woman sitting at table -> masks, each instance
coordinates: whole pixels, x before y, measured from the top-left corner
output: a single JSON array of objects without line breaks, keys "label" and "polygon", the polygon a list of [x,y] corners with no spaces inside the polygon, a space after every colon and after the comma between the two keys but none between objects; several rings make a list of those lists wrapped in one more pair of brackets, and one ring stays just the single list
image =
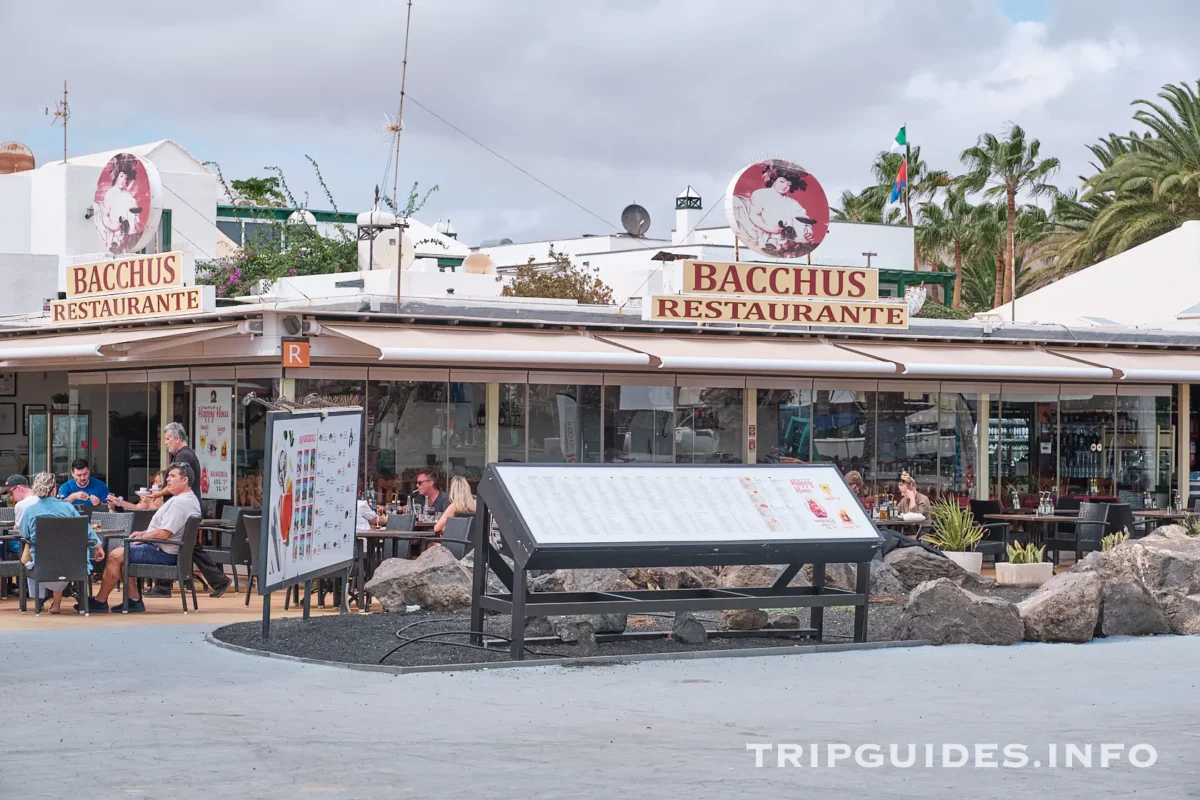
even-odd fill
[{"label": "woman sitting at table", "polygon": [[465,516],[474,515],[476,508],[476,501],[471,492],[470,485],[466,478],[457,475],[451,482],[449,493],[450,503],[434,527],[434,533],[442,533],[445,529],[447,521],[456,515]]},{"label": "woman sitting at table", "polygon": [[897,506],[899,513],[918,513],[928,518],[931,511],[931,503],[928,497],[918,491],[916,483],[909,473],[902,471],[898,483],[898,487],[901,498]]},{"label": "woman sitting at table", "polygon": [[[31,569],[37,558],[36,521],[42,517],[79,517],[78,511],[69,503],[56,497],[56,483],[53,473],[45,472],[35,475],[32,484],[32,493],[38,498],[37,502],[26,509],[20,527],[20,536],[29,542],[31,559],[27,566]],[[31,579],[27,582],[35,601],[41,601],[46,591],[52,593],[53,601],[50,614],[60,614],[62,595],[68,581],[36,582]],[[98,561],[106,558],[99,536],[88,526],[87,531],[89,549],[80,556],[87,559],[88,572],[91,572],[93,559]],[[90,610],[98,610],[91,598],[85,598]]]},{"label": "woman sitting at table", "polygon": [[154,474],[151,483],[151,489],[144,495],[139,496],[139,502],[133,503],[110,494],[107,500],[110,510],[115,512],[119,509],[128,510],[157,509],[162,506],[164,500],[160,490],[164,482],[163,472],[159,471]]}]

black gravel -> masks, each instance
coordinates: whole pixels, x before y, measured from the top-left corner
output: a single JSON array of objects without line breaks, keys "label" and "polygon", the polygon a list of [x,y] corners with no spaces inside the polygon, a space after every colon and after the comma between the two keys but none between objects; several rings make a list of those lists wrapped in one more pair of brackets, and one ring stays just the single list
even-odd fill
[{"label": "black gravel", "polygon": [[[270,640],[262,640],[260,622],[237,623],[217,629],[213,635],[220,641],[252,649],[310,659],[356,664],[384,664],[394,666],[422,666],[510,661],[507,646],[485,651],[469,647],[468,635],[444,635],[404,645],[396,633],[402,629],[406,638],[470,630],[469,612],[419,612],[408,614],[356,614],[313,617],[309,621],[293,618],[272,621]],[[722,637],[719,628],[720,612],[700,612],[696,614],[710,632],[710,639],[701,645],[687,645],[665,638],[599,643],[594,653],[582,653],[576,645],[557,642],[527,642],[527,658],[571,658],[586,655],[629,655],[775,647],[812,644],[808,637]],[[892,641],[902,605],[874,603],[869,608],[868,641]],[[853,608],[830,608],[824,612],[824,643],[852,642]],[[673,615],[669,614],[630,615],[627,631],[669,630]],[[485,621],[486,632],[499,636],[508,636],[508,617],[489,615]],[[1029,589],[994,589],[990,594],[1016,603],[1033,591]],[[808,627],[808,609],[797,611],[802,627]]]}]

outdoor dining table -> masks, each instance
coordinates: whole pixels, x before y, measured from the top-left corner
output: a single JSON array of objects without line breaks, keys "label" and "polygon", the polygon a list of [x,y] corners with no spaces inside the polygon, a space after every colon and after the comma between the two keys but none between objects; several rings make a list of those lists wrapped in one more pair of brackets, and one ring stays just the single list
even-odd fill
[{"label": "outdoor dining table", "polygon": [[[990,521],[1011,523],[1029,530],[1036,543],[1044,542],[1050,525],[1059,524],[1071,524],[1079,522],[1077,516],[1073,514],[1056,513],[1051,515],[1043,515],[1007,512],[998,514],[985,514],[984,519]],[[1033,532],[1034,527],[1028,523],[1042,523],[1040,532]]]},{"label": "outdoor dining table", "polygon": [[1180,510],[1158,509],[1139,509],[1133,511],[1135,518],[1139,517],[1143,518],[1142,527],[1146,533],[1151,533],[1151,525],[1159,522],[1172,522],[1184,519],[1192,515],[1190,512]]}]

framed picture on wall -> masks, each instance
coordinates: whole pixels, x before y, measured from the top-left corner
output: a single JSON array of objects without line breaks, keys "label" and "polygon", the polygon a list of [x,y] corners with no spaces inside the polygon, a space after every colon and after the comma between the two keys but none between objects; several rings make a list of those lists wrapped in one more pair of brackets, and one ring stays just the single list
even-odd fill
[{"label": "framed picture on wall", "polygon": [[15,403],[0,403],[0,435],[12,435],[16,434],[16,409],[17,407]]},{"label": "framed picture on wall", "polygon": [[0,396],[5,397],[12,397],[17,395],[17,373],[13,372],[0,372]]},{"label": "framed picture on wall", "polygon": [[22,406],[23,414],[23,428],[22,432],[24,436],[29,436],[29,420],[31,414],[42,413],[46,412],[47,408],[45,404],[25,404]]}]

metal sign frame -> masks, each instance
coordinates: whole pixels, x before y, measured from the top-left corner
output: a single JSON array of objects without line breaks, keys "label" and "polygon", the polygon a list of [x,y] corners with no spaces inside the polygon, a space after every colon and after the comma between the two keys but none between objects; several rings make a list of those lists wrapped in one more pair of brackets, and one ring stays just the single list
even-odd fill
[{"label": "metal sign frame", "polygon": [[[475,554],[472,593],[472,641],[481,645],[485,610],[511,615],[510,654],[515,661],[523,658],[526,618],[561,615],[710,610],[770,607],[811,609],[809,634],[820,641],[823,634],[823,608],[833,606],[855,607],[854,641],[865,642],[869,596],[869,564],[884,542],[868,515],[875,538],[856,541],[830,538],[800,540],[656,541],[591,544],[538,544],[499,472],[549,466],[572,470],[587,469],[616,470],[631,467],[671,470],[679,467],[743,471],[833,469],[844,486],[842,473],[835,464],[757,465],[735,464],[695,465],[651,464],[505,464],[488,466],[478,487],[477,509],[470,531]],[[562,569],[756,565],[787,564],[772,586],[755,587],[597,592],[528,592],[527,569]],[[826,563],[854,563],[858,565],[855,591],[825,587]],[[494,519],[513,558],[514,568],[509,567],[488,537]],[[806,563],[814,565],[811,586],[787,586]],[[493,594],[487,591],[487,573],[495,574],[508,592]]]},{"label": "metal sign frame", "polygon": [[[271,545],[269,521],[263,526],[258,557],[258,579],[263,601],[262,635],[264,639],[269,637],[271,593],[280,589],[290,591],[295,585],[304,584],[303,617],[308,620],[310,613],[311,584],[313,580],[341,573],[344,580],[339,613],[349,613],[349,579],[355,560],[356,537],[352,539],[352,546],[345,561],[330,565],[273,583],[268,583],[266,577],[269,549]],[[265,468],[269,471],[271,454],[274,453],[275,422],[286,419],[316,417],[323,419],[330,417],[355,415],[359,416],[358,443],[362,442],[362,430],[365,417],[364,409],[359,407],[311,409],[273,410],[267,412],[264,452],[268,456]],[[261,506],[264,520],[269,520],[269,512],[272,507],[274,488],[269,476],[264,476]],[[355,461],[359,462],[360,449],[354,448]],[[349,523],[356,526],[356,518],[351,516]],[[361,471],[361,463],[357,463],[356,473]]]}]

